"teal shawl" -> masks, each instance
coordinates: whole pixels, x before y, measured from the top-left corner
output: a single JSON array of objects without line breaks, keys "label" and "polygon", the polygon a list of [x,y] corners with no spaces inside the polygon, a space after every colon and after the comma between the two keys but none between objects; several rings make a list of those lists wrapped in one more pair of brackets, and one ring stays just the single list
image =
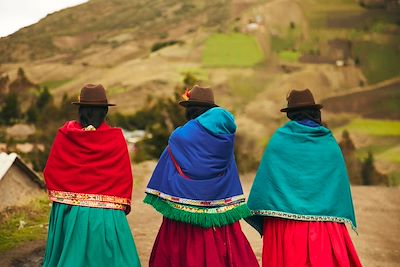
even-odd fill
[{"label": "teal shawl", "polygon": [[276,131],[266,149],[256,175],[248,200],[248,205],[254,215],[245,220],[262,234],[263,230],[263,216],[268,216],[305,221],[320,221],[349,222],[354,230],[356,230],[356,224],[348,176],[344,160],[340,149],[330,130],[324,127],[310,127],[291,121]]}]

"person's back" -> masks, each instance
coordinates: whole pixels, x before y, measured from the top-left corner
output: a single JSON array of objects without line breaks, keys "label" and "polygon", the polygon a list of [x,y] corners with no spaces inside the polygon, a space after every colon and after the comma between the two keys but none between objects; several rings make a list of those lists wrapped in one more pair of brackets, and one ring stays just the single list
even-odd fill
[{"label": "person's back", "polygon": [[263,235],[263,266],[280,266],[284,267],[311,266],[361,266],[361,265],[344,223],[350,223],[354,230],[356,226],[354,211],[346,168],[341,151],[330,130],[322,126],[320,109],[322,105],[315,104],[310,90],[298,91],[293,90],[289,96],[288,101],[288,107],[280,110],[287,113],[287,117],[291,120],[276,131],[270,140],[261,162],[249,196],[248,205],[254,215],[246,220]]},{"label": "person's back", "polygon": [[69,121],[58,131],[44,171],[44,175],[49,198],[53,203],[50,218],[47,244],[44,262],[43,266],[72,266],[76,267],[93,266],[141,266],[131,232],[125,215],[130,212],[132,185],[133,181],[128,151],[121,129],[108,127],[104,120],[110,105],[107,101],[104,88],[99,85],[87,85],[82,89],[80,101],[74,103],[79,105],[79,121]]},{"label": "person's back", "polygon": [[215,105],[211,89],[195,86],[190,92],[190,97],[181,103],[186,109],[186,117],[189,121],[183,126],[178,128],[171,134],[168,144],[155,169],[146,190],[147,195],[144,201],[152,206],[164,216],[163,221],[154,244],[150,259],[150,266],[163,266],[167,267],[202,266],[218,267],[229,266],[258,266],[258,262],[248,242],[241,229],[239,220],[251,214],[245,202],[234,157],[234,140],[236,129],[233,116],[227,111]]}]

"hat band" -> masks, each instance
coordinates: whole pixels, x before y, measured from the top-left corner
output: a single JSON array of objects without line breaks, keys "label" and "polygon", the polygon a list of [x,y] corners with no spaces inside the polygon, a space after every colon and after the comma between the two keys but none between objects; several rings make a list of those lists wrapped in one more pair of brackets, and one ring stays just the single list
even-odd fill
[{"label": "hat band", "polygon": [[214,101],[210,100],[198,99],[192,98],[190,98],[186,101],[190,101],[203,102],[214,104]]},{"label": "hat band", "polygon": [[298,103],[293,103],[292,105],[288,105],[288,107],[292,107],[303,106],[311,105],[315,105],[315,102],[302,102]]},{"label": "hat band", "polygon": [[86,102],[87,103],[96,103],[100,102],[104,103],[108,103],[108,100],[107,99],[97,100],[88,100],[80,99],[80,101],[78,102],[82,103]]}]

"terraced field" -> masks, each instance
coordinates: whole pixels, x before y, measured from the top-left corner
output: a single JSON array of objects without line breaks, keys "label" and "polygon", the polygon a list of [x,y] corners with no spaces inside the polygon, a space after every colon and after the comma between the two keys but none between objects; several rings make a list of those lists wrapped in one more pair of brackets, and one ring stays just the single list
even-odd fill
[{"label": "terraced field", "polygon": [[251,67],[263,60],[263,53],[256,39],[250,35],[235,33],[230,34],[216,34],[211,36],[206,40],[202,60],[203,65],[207,67]]}]

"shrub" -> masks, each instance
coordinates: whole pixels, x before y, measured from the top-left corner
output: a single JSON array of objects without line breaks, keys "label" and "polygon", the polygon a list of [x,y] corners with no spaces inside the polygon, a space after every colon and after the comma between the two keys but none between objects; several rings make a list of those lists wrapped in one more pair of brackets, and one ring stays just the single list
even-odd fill
[{"label": "shrub", "polygon": [[166,47],[171,46],[177,44],[181,44],[185,43],[183,41],[175,40],[168,40],[170,41],[158,42],[154,43],[152,47],[151,48],[151,52],[154,52]]}]

